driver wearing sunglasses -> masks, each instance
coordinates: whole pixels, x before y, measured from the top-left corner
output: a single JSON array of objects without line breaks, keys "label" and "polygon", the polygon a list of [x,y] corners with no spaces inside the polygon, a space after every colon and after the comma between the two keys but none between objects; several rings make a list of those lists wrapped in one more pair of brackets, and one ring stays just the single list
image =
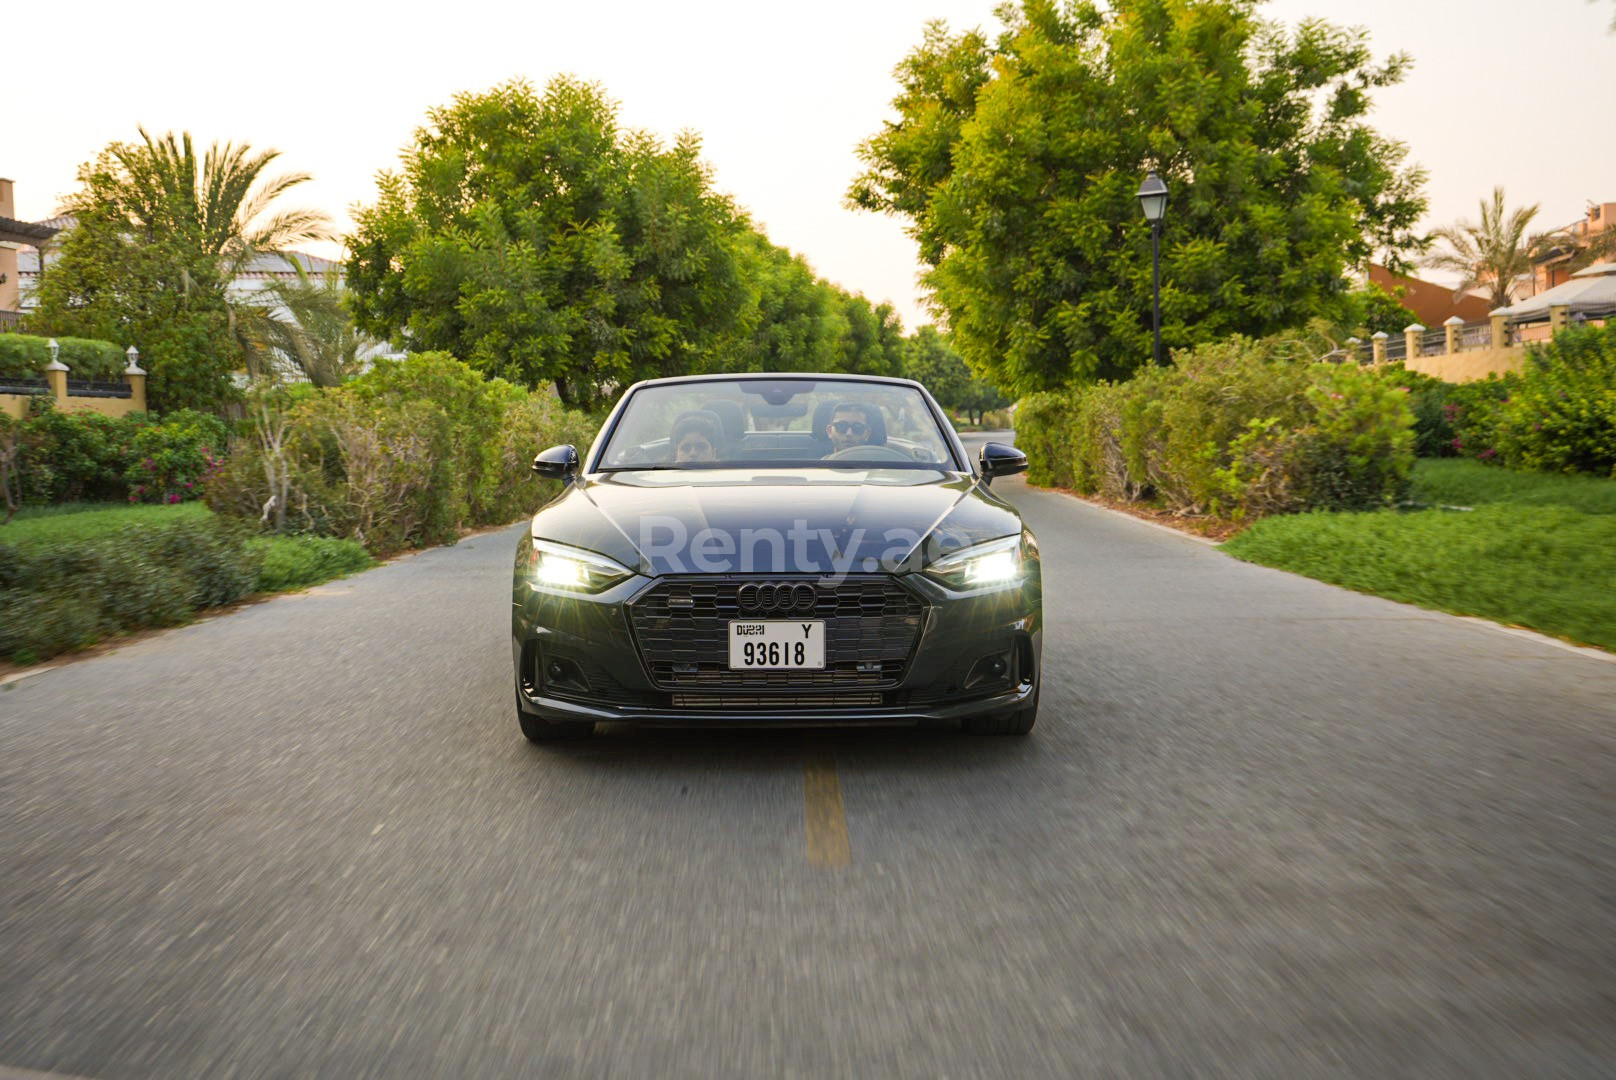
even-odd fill
[{"label": "driver wearing sunglasses", "polygon": [[832,445],[831,454],[864,445],[869,441],[872,432],[868,406],[850,403],[837,405],[824,433]]}]

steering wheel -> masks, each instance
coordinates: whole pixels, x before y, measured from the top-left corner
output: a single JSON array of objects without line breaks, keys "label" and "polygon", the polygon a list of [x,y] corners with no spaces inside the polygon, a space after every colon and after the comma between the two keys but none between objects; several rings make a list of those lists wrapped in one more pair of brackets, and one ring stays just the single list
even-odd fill
[{"label": "steering wheel", "polygon": [[824,460],[871,459],[879,461],[902,461],[909,462],[915,460],[902,451],[892,446],[884,444],[852,446],[825,456]]}]

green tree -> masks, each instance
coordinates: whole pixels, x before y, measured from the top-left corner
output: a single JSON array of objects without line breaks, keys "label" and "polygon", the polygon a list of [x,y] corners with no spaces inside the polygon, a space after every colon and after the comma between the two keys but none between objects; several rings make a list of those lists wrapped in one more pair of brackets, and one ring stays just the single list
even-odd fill
[{"label": "green tree", "polygon": [[735,237],[733,251],[739,263],[739,274],[749,291],[747,302],[730,341],[707,358],[702,370],[714,372],[831,371],[838,369],[840,341],[848,329],[834,290],[818,278],[803,258],[773,244],[759,232],[749,229]]},{"label": "green tree", "polygon": [[1533,274],[1533,256],[1545,253],[1566,239],[1559,234],[1529,233],[1529,226],[1539,211],[1538,203],[1510,211],[1506,207],[1505,190],[1500,186],[1494,188],[1490,201],[1481,201],[1479,224],[1462,219],[1454,224],[1433,230],[1432,238],[1447,247],[1427,257],[1426,266],[1459,274],[1458,293],[1485,286],[1488,290],[1491,307],[1495,309],[1510,304],[1510,288],[1517,277]]},{"label": "green tree", "polygon": [[941,22],[928,25],[922,44],[898,66],[897,118],[859,148],[868,170],[849,189],[850,204],[903,217],[929,268],[924,280],[972,370],[1014,393],[1127,375],[1150,358],[1151,290],[1150,234],[1134,194],[1152,168],[1171,185],[1172,203],[1163,233],[1163,337],[1176,348],[1240,333],[1262,335],[1341,310],[1346,268],[1375,255],[1388,262],[1418,244],[1410,230],[1424,209],[1420,171],[1403,166],[1405,150],[1364,123],[1373,90],[1398,82],[1408,63],[1399,55],[1376,67],[1362,34],[1308,19],[1291,31],[1256,19],[1257,0],[1025,1],[999,9],[1006,28],[993,43],[977,31],[953,36]]},{"label": "green tree", "polygon": [[347,307],[347,291],[335,266],[315,275],[301,261],[292,257],[296,280],[269,282],[260,303],[238,302],[233,305],[234,326],[250,375],[276,377],[288,366],[318,387],[333,387],[358,374],[363,366],[360,354],[382,343],[358,332]]},{"label": "green tree", "polygon": [[279,208],[279,199],[308,178],[305,174],[265,175],[279,154],[274,150],[253,152],[248,146],[216,143],[198,160],[190,135],[154,137],[140,128],[141,143],[114,143],[79,170],[79,189],[63,206],[76,220],[58,244],[59,256],[43,275],[34,325],[48,332],[97,337],[137,346],[151,377],[148,390],[154,409],[218,408],[234,395],[228,376],[243,360],[232,332],[233,317],[226,286],[254,254],[282,251],[292,243],[330,237],[324,217],[314,211]]},{"label": "green tree", "polygon": [[1417,315],[1401,303],[1402,287],[1398,288],[1395,295],[1374,282],[1366,282],[1363,288],[1354,291],[1348,295],[1350,311],[1344,324],[1366,337],[1380,331],[1394,337],[1401,335],[1406,327],[1419,321]]},{"label": "green tree", "polygon": [[970,368],[944,335],[933,326],[922,326],[904,342],[904,356],[903,375],[924,385],[944,408],[967,414],[973,422],[980,423],[984,411],[1005,407],[1009,402],[996,388],[974,376]]},{"label": "green tree", "polygon": [[540,98],[528,83],[513,80],[484,93],[459,94],[449,106],[432,109],[396,173],[383,173],[377,202],[359,210],[347,268],[358,326],[366,332],[403,341],[410,350],[448,350],[481,371],[531,387],[552,382],[568,404],[594,405],[615,386],[638,379],[710,366],[721,343],[734,341],[748,294],[738,276],[734,237],[745,225],[728,200],[714,193],[695,135],[683,134],[671,148],[618,126],[616,105],[596,85],[558,77]]}]

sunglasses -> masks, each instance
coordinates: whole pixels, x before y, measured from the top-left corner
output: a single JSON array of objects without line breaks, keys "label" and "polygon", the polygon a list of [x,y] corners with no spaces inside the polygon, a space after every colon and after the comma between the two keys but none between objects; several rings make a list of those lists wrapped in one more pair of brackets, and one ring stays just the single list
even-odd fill
[{"label": "sunglasses", "polygon": [[675,451],[680,454],[705,454],[714,452],[711,444],[704,441],[699,442],[681,442]]},{"label": "sunglasses", "polygon": [[850,434],[862,436],[868,433],[870,426],[861,422],[841,420],[833,422],[830,426],[837,434]]}]

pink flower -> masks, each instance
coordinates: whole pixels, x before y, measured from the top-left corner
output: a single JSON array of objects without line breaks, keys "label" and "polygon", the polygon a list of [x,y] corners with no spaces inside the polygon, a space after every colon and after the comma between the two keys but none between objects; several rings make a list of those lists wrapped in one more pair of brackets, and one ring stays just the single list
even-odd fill
[{"label": "pink flower", "polygon": [[182,501],[181,496],[177,493],[170,493],[166,501],[170,504],[176,504]]}]

